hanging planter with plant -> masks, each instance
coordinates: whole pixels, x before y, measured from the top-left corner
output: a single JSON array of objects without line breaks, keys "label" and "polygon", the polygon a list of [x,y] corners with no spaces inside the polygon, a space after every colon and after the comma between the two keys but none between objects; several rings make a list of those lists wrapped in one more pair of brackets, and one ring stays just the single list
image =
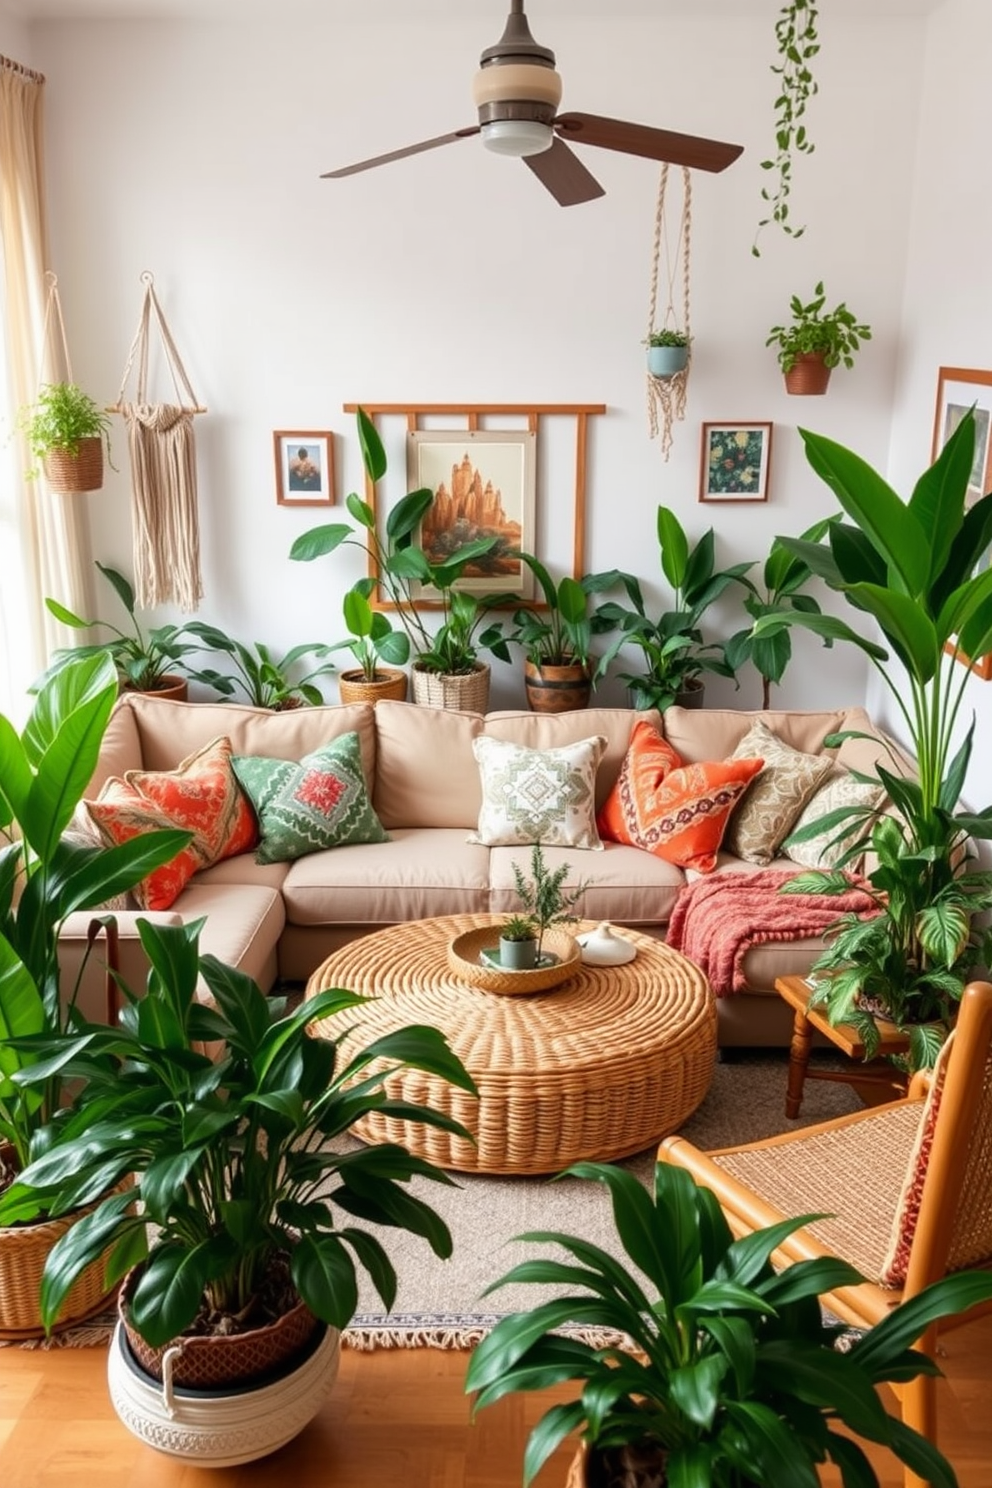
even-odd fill
[{"label": "hanging planter with plant", "polygon": [[[689,289],[689,264],[691,213],[691,177],[688,169],[682,168],[683,206],[675,252],[669,250],[666,215],[666,193],[669,167],[666,162],[661,169],[656,214],[648,331],[645,341],[648,351],[648,401],[650,434],[653,440],[660,435],[663,458],[667,461],[673,441],[672,424],[684,419],[691,352]],[[658,325],[658,282],[663,260],[667,283],[668,299],[662,325]],[[675,280],[680,274],[682,283],[681,327],[677,326],[673,299]]]},{"label": "hanging planter with plant", "polygon": [[826,393],[831,370],[841,364],[850,369],[862,342],[872,339],[870,326],[859,323],[843,301],[831,311],[822,313],[826,299],[822,279],[815,286],[813,299],[804,305],[795,294],[790,301],[791,323],[771,327],[765,344],[778,346],[777,356],[784,375],[787,393],[801,395]]},{"label": "hanging planter with plant", "polygon": [[788,0],[779,13],[775,28],[778,63],[770,68],[778,79],[778,94],[775,104],[775,156],[760,162],[763,170],[775,173],[775,185],[762,187],[761,198],[768,206],[768,213],[759,221],[751,253],[759,258],[758,237],[767,225],[774,222],[787,234],[797,239],[804,233],[804,227],[794,227],[788,219],[794,153],[811,154],[815,147],[807,135],[804,120],[807,103],[819,91],[810,64],[819,51],[817,0]]}]

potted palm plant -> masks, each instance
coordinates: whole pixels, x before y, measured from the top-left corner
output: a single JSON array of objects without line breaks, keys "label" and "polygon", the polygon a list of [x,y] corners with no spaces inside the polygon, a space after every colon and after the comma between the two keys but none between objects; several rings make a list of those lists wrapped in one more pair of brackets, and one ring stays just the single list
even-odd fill
[{"label": "potted palm plant", "polygon": [[[833,1021],[858,1023],[871,1046],[875,1012],[897,1020],[910,1032],[912,1065],[932,1064],[942,1031],[930,1021],[949,1022],[972,967],[986,961],[991,949],[981,923],[992,898],[992,873],[973,869],[969,839],[992,839],[992,809],[968,812],[960,803],[973,748],[974,722],[955,751],[952,743],[970,672],[958,659],[980,656],[992,649],[992,573],[982,559],[992,537],[992,494],[966,504],[975,446],[975,418],[970,410],[906,502],[859,455],[828,439],[800,429],[810,465],[834,491],[846,520],[832,522],[821,542],[781,537],[781,545],[862,613],[872,615],[889,650],[836,616],[789,609],[756,620],[754,636],[772,636],[786,626],[801,626],[829,641],[844,640],[865,652],[894,701],[918,770],[914,780],[880,764],[875,770],[899,816],[868,808],[841,808],[821,821],[821,830],[836,829],[839,838],[859,827],[844,863],[870,848],[878,862],[869,879],[883,902],[882,913],[861,935],[839,921],[840,936],[815,969],[826,973],[819,995]],[[838,893],[841,874],[802,874],[806,889]],[[846,735],[834,735],[826,744],[839,744]]]},{"label": "potted palm plant", "polygon": [[659,505],[656,519],[661,569],[673,592],[674,608],[660,612],[656,618],[650,617],[638,577],[615,569],[589,577],[589,585],[596,592],[622,585],[629,603],[609,600],[598,606],[592,623],[596,631],[615,630],[619,633],[600,658],[595,674],[597,680],[605,673],[624,646],[631,644],[641,652],[643,672],[618,674],[629,686],[636,709],[656,708],[662,711],[671,705],[702,706],[706,673],[733,677],[722,643],[704,641],[701,629],[702,616],[732,583],[742,583],[752,563],[738,563],[720,571],[715,568],[715,536],[711,527],[693,547],[674,511]]},{"label": "potted palm plant", "polygon": [[[279,659],[264,643],[245,644],[215,626],[199,621],[186,624],[183,634],[194,637],[203,644],[201,649],[229,657],[233,666],[233,675],[213,668],[194,668],[187,663],[186,669],[189,679],[211,686],[222,698],[234,697],[239,689],[251,706],[279,711],[300,706],[319,706],[325,701],[316,681],[334,670],[334,665],[327,659],[332,647],[321,643],[304,643],[293,647]],[[303,671],[300,664],[311,658],[314,665]]]},{"label": "potted palm plant", "polygon": [[105,449],[110,464],[109,418],[94,400],[72,382],[42,385],[34,405],[20,411],[19,427],[24,434],[34,458],[39,461],[52,490],[64,494],[80,493],[99,490],[103,483],[103,458]]},{"label": "potted palm plant", "polygon": [[57,620],[73,629],[89,629],[98,626],[111,632],[112,638],[107,642],[89,643],[58,650],[53,655],[51,668],[58,669],[74,658],[91,656],[99,652],[109,652],[116,664],[121,689],[153,693],[158,696],[185,701],[188,691],[187,677],[175,669],[181,666],[182,658],[198,649],[195,645],[184,641],[182,628],[169,624],[143,630],[137,619],[135,592],[129,580],[117,570],[97,561],[96,566],[114,590],[131,622],[130,634],[106,621],[83,619],[52,598],[45,599],[46,607]]},{"label": "potted palm plant", "polygon": [[[198,951],[199,924],[157,927],[143,920],[138,926],[151,969],[144,997],[122,989],[125,1002],[117,1028],[83,1026],[60,1052],[66,1074],[86,1073],[86,1094],[50,1149],[28,1166],[5,1199],[4,1214],[28,1217],[54,1194],[75,1205],[94,1198],[110,1182],[122,1181],[123,1191],[100,1202],[51,1252],[40,1292],[45,1323],[55,1322],[70,1284],[109,1249],[108,1280],[126,1278],[108,1370],[114,1404],[128,1428],[166,1452],[214,1465],[250,1460],[277,1448],[303,1427],[325,1397],[336,1366],[338,1336],[358,1307],[357,1272],[366,1271],[388,1310],[396,1294],[396,1273],[383,1245],[361,1222],[395,1227],[423,1237],[439,1257],[451,1254],[450,1232],[428,1203],[406,1188],[413,1177],[450,1184],[447,1175],[395,1143],[347,1148],[339,1140],[356,1119],[375,1111],[469,1135],[452,1117],[386,1094],[385,1081],[396,1069],[420,1068],[474,1094],[472,1080],[437,1029],[414,1025],[380,1037],[345,1060],[338,1045],[360,1022],[365,997],[330,988],[288,1013],[283,1000],[266,998],[251,978]],[[198,978],[203,978],[214,1005],[197,1000]],[[34,1046],[42,1072],[49,1049],[40,1039]],[[319,1017],[323,1036],[310,1038],[307,1027]]]},{"label": "potted palm plant", "polygon": [[[74,987],[61,985],[57,943],[63,922],[73,911],[94,907],[135,885],[150,871],[168,861],[189,842],[189,832],[173,830],[143,834],[109,850],[81,842],[65,832],[95,768],[104,731],[119,688],[111,657],[103,652],[69,662],[40,685],[31,714],[20,736],[9,718],[0,719],[0,1197],[39,1153],[47,1150],[83,1095],[66,1077],[56,1058],[29,1086],[22,1081],[37,1059],[21,1041],[42,1035],[54,1051],[66,1047],[77,1023]],[[57,1238],[77,1219],[75,1203],[52,1196],[30,1222],[0,1220],[0,1335],[29,1336],[43,1332],[37,1288],[46,1256]],[[94,1271],[82,1279],[62,1314],[66,1325],[99,1307],[106,1295],[102,1274]]]},{"label": "potted palm plant", "polygon": [[[566,1173],[601,1183],[610,1191],[617,1239],[615,1256],[570,1234],[536,1232],[518,1239],[554,1243],[567,1258],[525,1260],[486,1290],[512,1284],[556,1286],[557,1298],[503,1318],[472,1353],[465,1383],[479,1410],[510,1394],[576,1382],[577,1396],[549,1408],[530,1434],[524,1458],[524,1488],[567,1436],[582,1433],[567,1487],[682,1488],[819,1488],[818,1465],[833,1460],[847,1484],[878,1488],[878,1478],[855,1437],[883,1444],[929,1482],[951,1488],[957,1482],[949,1463],[928,1440],[887,1412],[875,1388],[885,1381],[936,1373],[938,1367],[913,1345],[931,1323],[992,1296],[992,1276],[984,1272],[957,1272],[924,1289],[841,1352],[834,1348],[845,1327],[823,1322],[818,1294],[863,1280],[851,1266],[832,1257],[797,1262],[778,1275],[769,1260],[779,1242],[814,1216],[787,1220],[735,1241],[715,1196],[678,1167],[657,1164],[653,1196],[629,1172],[606,1164],[578,1163]],[[629,1347],[598,1347],[559,1331],[572,1323],[630,1339]]]},{"label": "potted palm plant", "polygon": [[842,363],[847,368],[853,367],[854,356],[863,341],[871,340],[871,330],[867,325],[859,323],[843,301],[829,311],[824,311],[826,299],[823,281],[815,285],[813,298],[805,304],[795,294],[790,299],[791,322],[771,327],[765,344],[778,346],[778,360],[785,377],[786,392],[796,395],[824,394],[827,389],[831,370]]},{"label": "potted palm plant", "polygon": [[587,578],[578,580],[566,574],[556,585],[547,568],[532,554],[518,550],[517,556],[532,570],[542,592],[544,608],[520,607],[513,616],[513,629],[507,639],[523,648],[525,655],[525,690],[531,711],[551,713],[583,708],[588,705],[592,686],[591,669],[592,624],[589,609],[590,592]]}]

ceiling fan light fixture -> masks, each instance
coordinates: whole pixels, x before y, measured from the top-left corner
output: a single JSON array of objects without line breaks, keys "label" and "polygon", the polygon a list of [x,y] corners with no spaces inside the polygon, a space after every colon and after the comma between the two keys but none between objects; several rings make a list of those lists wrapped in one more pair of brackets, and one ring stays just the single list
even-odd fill
[{"label": "ceiling fan light fixture", "polygon": [[483,143],[488,149],[506,156],[523,157],[538,154],[550,148],[554,140],[554,132],[552,126],[533,119],[516,119],[509,118],[495,120],[481,127],[481,136]]}]

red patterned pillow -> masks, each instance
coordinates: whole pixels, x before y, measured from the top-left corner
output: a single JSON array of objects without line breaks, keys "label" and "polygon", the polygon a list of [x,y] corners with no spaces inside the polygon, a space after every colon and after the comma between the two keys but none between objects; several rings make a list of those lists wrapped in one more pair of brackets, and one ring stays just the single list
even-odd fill
[{"label": "red patterned pillow", "polygon": [[180,827],[195,833],[190,843],[170,862],[155,870],[133,891],[140,907],[154,911],[169,908],[193,873],[221,859],[253,849],[259,838],[254,813],[231,768],[231,740],[220,736],[181,762],[174,772],[127,771],[124,776],[107,779],[96,802],[86,802],[88,812],[104,841],[111,845],[128,840],[141,833],[158,829]]},{"label": "red patterned pillow", "polygon": [[882,1286],[900,1287],[905,1284],[913,1241],[918,1221],[923,1188],[928,1168],[937,1118],[940,1108],[949,1052],[955,1036],[952,1031],[941,1049],[934,1067],[929,1090],[895,1214],[887,1252],[882,1262],[879,1280]]},{"label": "red patterned pillow", "polygon": [[637,721],[617,782],[597,817],[598,830],[602,837],[641,848],[677,865],[706,873],[712,871],[731,810],[764,763],[760,758],[686,764],[651,722]]}]

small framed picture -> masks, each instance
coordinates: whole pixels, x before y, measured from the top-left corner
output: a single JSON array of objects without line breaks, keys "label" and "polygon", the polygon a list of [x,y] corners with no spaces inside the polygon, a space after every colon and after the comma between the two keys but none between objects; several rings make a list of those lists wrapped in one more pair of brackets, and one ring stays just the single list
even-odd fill
[{"label": "small framed picture", "polygon": [[303,432],[275,431],[274,436],[277,504],[291,506],[322,506],[334,503],[333,436],[330,432]]},{"label": "small framed picture", "polygon": [[703,502],[765,502],[768,498],[770,459],[773,427],[772,422],[728,422],[702,424],[699,500]]}]

